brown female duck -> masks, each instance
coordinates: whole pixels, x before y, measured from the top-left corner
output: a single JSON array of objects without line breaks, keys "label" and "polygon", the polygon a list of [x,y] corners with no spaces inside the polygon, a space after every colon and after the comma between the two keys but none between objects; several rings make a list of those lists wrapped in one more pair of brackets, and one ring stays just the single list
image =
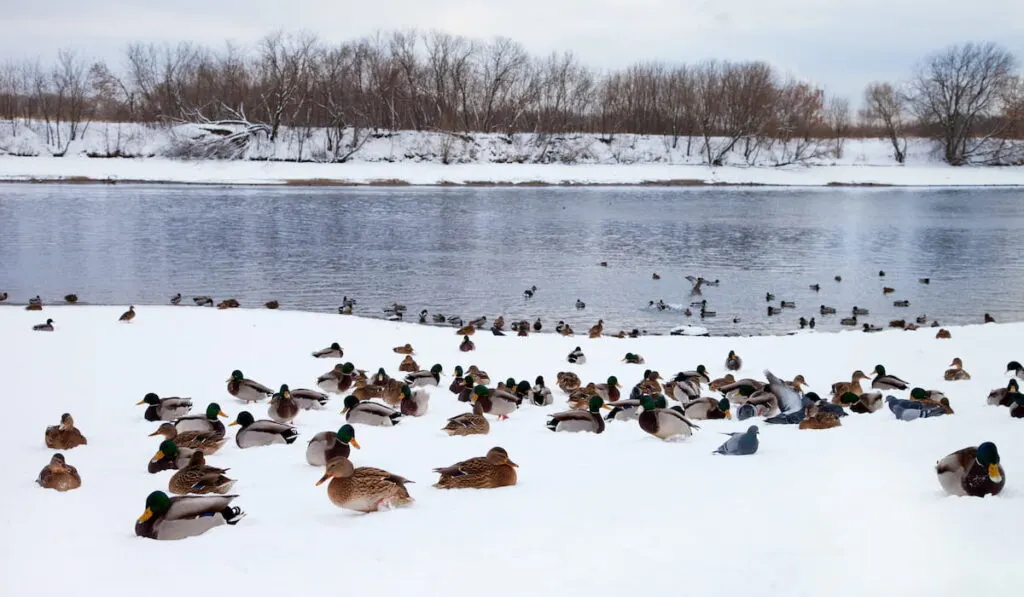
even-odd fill
[{"label": "brown female duck", "polygon": [[447,467],[432,469],[441,476],[434,487],[446,489],[459,488],[496,488],[516,485],[517,479],[516,469],[518,465],[510,460],[507,451],[500,447],[494,447],[483,457],[475,457],[457,463]]}]

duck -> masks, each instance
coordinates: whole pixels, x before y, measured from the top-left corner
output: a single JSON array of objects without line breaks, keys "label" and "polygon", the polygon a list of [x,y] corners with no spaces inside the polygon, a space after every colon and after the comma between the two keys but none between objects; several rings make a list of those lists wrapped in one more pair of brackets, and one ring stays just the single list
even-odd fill
[{"label": "duck", "polygon": [[73,417],[68,413],[62,413],[59,425],[52,426],[48,426],[45,431],[44,438],[46,446],[51,449],[64,450],[69,450],[82,445],[87,445],[87,440],[83,434],[75,427]]},{"label": "duck", "polygon": [[795,302],[791,301],[786,301],[784,300],[780,302],[780,307],[783,308],[795,309],[797,307],[796,306]]},{"label": "duck", "polygon": [[551,391],[545,384],[544,376],[537,376],[533,386],[529,395],[530,402],[537,406],[547,406],[553,404],[553,396]]},{"label": "duck", "polygon": [[936,339],[951,339],[951,333],[946,329],[942,328],[936,333]]},{"label": "duck", "polygon": [[458,347],[461,352],[469,352],[475,350],[475,344],[470,340],[468,335],[463,335],[463,340]]},{"label": "duck", "polygon": [[256,421],[249,411],[241,411],[229,426],[240,426],[235,437],[237,446],[242,449],[265,446],[276,444],[290,444],[294,443],[298,435],[297,429],[289,425],[269,420]]},{"label": "duck", "polygon": [[193,301],[196,306],[213,306],[214,304],[212,297],[203,295],[205,296],[199,296],[193,297]]},{"label": "duck", "polygon": [[178,433],[191,432],[189,431],[212,433],[220,436],[224,436],[226,432],[224,424],[220,421],[218,417],[227,417],[228,415],[222,411],[219,405],[212,401],[207,407],[204,414],[184,416],[178,418],[174,420],[174,427]]},{"label": "duck", "polygon": [[766,302],[771,302],[775,300],[775,294],[774,294],[770,292],[766,292],[765,297]]},{"label": "duck", "polygon": [[570,392],[567,401],[570,408],[576,410],[587,410],[589,407],[590,398],[597,396],[596,384],[590,381],[586,386],[578,388]]},{"label": "duck", "polygon": [[597,384],[595,386],[596,395],[600,396],[606,403],[618,401],[620,399],[621,395],[620,389],[621,387],[616,376],[610,376],[605,383]]},{"label": "duck", "polygon": [[198,450],[191,448],[179,448],[174,441],[165,439],[161,443],[155,455],[150,459],[147,469],[150,474],[154,474],[162,471],[171,469],[176,470],[188,465],[192,455]]},{"label": "duck", "polygon": [[394,353],[398,354],[409,355],[413,355],[414,351],[413,346],[409,343],[399,346],[397,346],[392,349]]},{"label": "duck", "polygon": [[631,353],[627,353],[622,360],[628,364],[645,364],[644,358],[638,354]]},{"label": "duck", "polygon": [[854,316],[869,315],[869,310],[864,308],[860,308],[857,306],[852,307],[852,315]]},{"label": "duck", "polygon": [[802,430],[823,430],[841,426],[841,421],[836,415],[826,410],[819,408],[815,402],[806,407],[804,419],[799,423],[798,428]]},{"label": "duck", "polygon": [[476,382],[476,383],[486,385],[491,383],[491,379],[487,372],[481,370],[475,365],[470,365],[466,372],[468,376],[472,376]]},{"label": "duck", "polygon": [[146,394],[143,399],[136,404],[137,406],[145,404],[149,405],[144,414],[145,421],[172,421],[188,414],[193,406],[191,399],[175,397],[160,398],[157,394],[151,392]]},{"label": "duck", "polygon": [[64,296],[64,299],[67,304],[75,304],[79,301],[77,294],[72,293]]},{"label": "duck", "polygon": [[240,307],[240,302],[236,299],[230,298],[224,300],[217,304],[217,308],[221,310],[236,308]]},{"label": "duck", "polygon": [[158,540],[177,540],[200,535],[215,527],[223,525],[235,525],[246,515],[241,509],[230,505],[237,495],[191,495],[170,497],[162,491],[154,491],[147,496],[145,512],[136,520],[135,534],[140,537]]},{"label": "duck", "polygon": [[210,466],[206,464],[204,455],[200,451],[196,451],[192,455],[187,466],[181,468],[171,476],[168,482],[168,490],[175,495],[198,494],[207,494],[212,493],[225,494],[236,482],[223,474],[228,470]]},{"label": "duck", "polygon": [[837,382],[831,385],[831,395],[836,398],[848,392],[858,395],[862,393],[861,382],[862,381],[871,379],[861,370],[857,370],[852,374],[850,382]]},{"label": "duck", "polygon": [[729,373],[724,376],[720,378],[717,378],[710,382],[709,389],[714,392],[718,392],[725,386],[735,383],[736,379],[732,373]]},{"label": "duck", "polygon": [[926,402],[928,401],[937,402],[946,397],[945,394],[937,390],[926,390],[920,387],[916,387],[911,390],[909,397],[909,400]]},{"label": "duck", "polygon": [[48,318],[45,323],[33,325],[32,330],[35,331],[39,331],[50,332],[54,331],[54,323],[53,319]]},{"label": "duck", "polygon": [[767,308],[767,314],[769,317],[781,314],[782,310],[781,307],[774,307],[770,305]]},{"label": "duck", "polygon": [[354,427],[349,424],[345,424],[336,431],[326,431],[315,434],[312,439],[308,442],[306,452],[306,462],[313,466],[326,466],[328,462],[340,457],[348,458],[351,452],[351,447],[362,448],[356,439]]},{"label": "duck", "polygon": [[309,389],[295,389],[290,391],[291,400],[295,402],[301,410],[321,410],[326,407],[329,401],[329,395]]},{"label": "duck", "polygon": [[930,278],[919,278],[918,281],[922,284],[930,284]]},{"label": "duck", "polygon": [[730,401],[726,398],[718,399],[710,398],[698,398],[682,405],[684,415],[693,420],[702,420],[732,418],[730,406]]},{"label": "duck", "polygon": [[587,411],[574,409],[557,413],[551,415],[546,425],[551,431],[557,432],[561,431],[570,432],[591,432],[600,435],[605,429],[605,422],[600,413],[600,409],[608,407],[600,396],[593,396],[589,399]]},{"label": "duck", "polygon": [[[456,367],[451,384],[449,386],[449,391],[457,396],[464,390],[467,384],[461,367]],[[406,381],[408,382],[408,377]]]},{"label": "duck", "polygon": [[971,379],[970,373],[963,369],[963,365],[962,360],[957,356],[950,364],[948,369],[944,372],[944,380],[948,381],[969,380]]},{"label": "duck", "polygon": [[228,393],[246,403],[260,401],[270,397],[275,393],[267,386],[246,378],[240,370],[234,370],[231,375],[227,380],[227,389]]},{"label": "duck", "polygon": [[506,450],[501,447],[492,447],[484,457],[475,457],[457,463],[447,467],[436,468],[432,471],[441,475],[434,487],[442,489],[471,488],[479,489],[507,487],[516,485],[517,479],[516,469],[518,465],[510,459]]},{"label": "duck", "polygon": [[611,408],[611,411],[604,417],[606,421],[616,421],[614,420],[624,421],[635,420],[640,413],[640,407],[642,403],[639,398],[630,398],[628,399],[622,399],[605,403]]},{"label": "duck", "polygon": [[910,301],[908,300],[898,300],[893,302],[893,306],[896,307],[909,307],[910,305]]},{"label": "duck", "polygon": [[1010,361],[1007,366],[1006,373],[1011,374],[1015,377],[1019,379],[1024,380],[1024,367],[1017,361]]},{"label": "duck", "polygon": [[524,292],[524,298],[527,299],[531,299],[536,291],[536,286],[532,284],[531,288],[526,289]]},{"label": "duck", "polygon": [[742,406],[737,411],[737,418],[740,420],[754,416],[773,417],[780,414],[781,410],[778,397],[773,393],[765,389],[758,390],[754,390],[749,386],[745,386],[738,389],[738,394],[735,399]]},{"label": "duck", "polygon": [[582,310],[586,308],[586,304],[580,299],[577,299],[577,300],[575,304],[575,308],[578,310]]},{"label": "duck", "polygon": [[9,297],[8,293],[7,292],[3,292],[1,293],[0,294],[0,302],[6,301]]},{"label": "duck", "polygon": [[275,310],[279,308],[280,304],[278,300],[271,300],[264,303],[264,307],[271,310]]},{"label": "duck", "polygon": [[300,409],[297,403],[292,399],[290,390],[287,384],[283,384],[280,388],[279,392],[274,394],[270,402],[268,409],[268,415],[271,420],[279,423],[290,424],[298,414]]},{"label": "duck", "polygon": [[883,287],[882,291],[884,296],[892,293],[895,292],[895,289],[891,287]]},{"label": "duck", "polygon": [[518,410],[518,400],[515,395],[505,390],[491,389],[483,385],[478,385],[473,389],[473,393],[476,397],[476,401],[480,403],[485,413],[497,416],[498,420],[507,420],[509,414]]},{"label": "duck", "polygon": [[939,460],[935,468],[939,483],[946,492],[952,495],[982,497],[989,495],[998,495],[1005,485],[1005,472],[1000,463],[1000,457],[995,444],[991,442],[984,442],[975,447],[967,447],[954,452]]},{"label": "duck", "polygon": [[352,363],[348,362],[342,364],[338,364],[330,371],[318,377],[316,386],[321,390],[325,392],[339,394],[347,392],[353,386],[355,368]]},{"label": "duck", "polygon": [[995,323],[996,320],[988,313],[984,313],[983,322],[986,324],[991,323]]},{"label": "duck", "polygon": [[689,438],[695,429],[701,428],[683,414],[681,407],[666,408],[666,403],[663,396],[655,399],[648,395],[643,395],[640,400],[642,410],[637,418],[640,428],[647,433],[665,441]]},{"label": "duck", "polygon": [[124,312],[119,318],[119,322],[130,322],[134,319],[136,315],[135,310],[133,305],[130,306],[128,311]]},{"label": "duck", "polygon": [[809,285],[809,289],[815,292],[819,292],[821,288],[820,284],[816,283],[814,284]]},{"label": "duck", "polygon": [[567,393],[577,389],[581,386],[581,380],[574,372],[559,372],[556,377],[556,384],[562,391]]},{"label": "duck", "polygon": [[540,318],[538,317],[534,322],[532,325],[533,331],[538,332],[542,331],[543,325]]},{"label": "duck", "polygon": [[211,431],[179,431],[173,422],[164,422],[148,437],[162,436],[167,440],[171,440],[180,448],[191,448],[202,452],[207,455],[211,455],[220,449],[226,440],[226,435]]},{"label": "duck", "polygon": [[836,310],[834,307],[830,307],[825,305],[820,305],[819,311],[820,315],[832,315],[836,314]]},{"label": "duck", "polygon": [[1010,406],[1013,402],[1014,396],[1019,393],[1019,386],[1016,379],[1011,379],[1008,383],[1006,387],[992,390],[989,394],[987,400],[987,405]]},{"label": "duck", "polygon": [[412,389],[407,385],[403,384],[400,391],[402,396],[399,407],[402,414],[408,416],[423,416],[428,411],[429,395],[424,389]]},{"label": "duck", "polygon": [[730,350],[727,356],[725,363],[726,369],[729,371],[738,371],[742,366],[742,360],[734,351]]},{"label": "duck", "polygon": [[574,331],[570,325],[566,324],[562,328],[558,333],[566,337],[574,335]]},{"label": "duck", "polygon": [[505,324],[505,320],[503,316],[498,316],[495,320],[492,325],[492,331],[494,330],[503,331]]},{"label": "duck", "polygon": [[880,410],[883,405],[882,392],[860,393],[856,393],[848,391],[833,399],[833,403],[850,408],[851,411],[858,414],[869,414]]},{"label": "duck", "polygon": [[890,320],[887,327],[901,329],[906,327],[906,320],[902,319],[898,320]]},{"label": "duck", "polygon": [[411,355],[406,355],[399,365],[399,371],[406,373],[414,373],[419,371],[419,366],[416,362]]},{"label": "duck", "polygon": [[62,492],[73,490],[81,487],[81,478],[76,468],[66,463],[64,455],[60,453],[56,453],[51,458],[49,464],[42,469],[37,478],[36,483],[43,488],[56,490]]},{"label": "duck", "polygon": [[599,338],[603,333],[604,327],[603,323],[603,319],[599,319],[597,323],[589,329],[588,334],[588,338]]},{"label": "duck", "polygon": [[372,426],[391,427],[398,424],[402,417],[402,413],[384,404],[367,401],[360,402],[356,396],[349,396],[345,398],[343,412],[348,422],[355,424],[361,424]]},{"label": "duck", "polygon": [[869,323],[864,323],[862,328],[864,332],[869,333],[882,331],[883,328],[874,325]]},{"label": "duck", "polygon": [[415,501],[408,492],[406,485],[413,482],[405,478],[374,467],[355,467],[347,457],[338,457],[327,464],[325,473],[316,484],[318,486],[329,481],[328,496],[331,502],[341,508],[366,513],[410,505]]},{"label": "duck", "polygon": [[467,375],[462,378],[461,389],[457,395],[457,400],[460,402],[471,402],[474,395],[473,393],[476,383],[472,376]]},{"label": "duck", "polygon": [[[438,386],[440,382],[440,378],[443,368],[441,364],[434,364],[430,370],[417,371],[409,374],[404,378],[404,382],[411,387],[417,387]],[[457,368],[456,375],[457,379],[461,377],[461,368]]]},{"label": "duck", "polygon": [[490,429],[489,423],[484,415],[483,406],[476,399],[475,394],[472,399],[473,407],[472,412],[468,413],[464,413],[448,419],[446,425],[441,429],[450,436],[461,436],[483,434],[488,434]]},{"label": "duck", "polygon": [[338,342],[334,342],[325,348],[311,353],[314,358],[324,359],[329,358],[343,358],[344,354],[344,351]]},{"label": "duck", "polygon": [[586,363],[587,359],[580,346],[578,346],[572,351],[571,351],[567,357],[567,361],[571,364],[575,364],[582,365]]},{"label": "duck", "polygon": [[871,387],[876,389],[903,390],[907,389],[908,383],[896,376],[887,374],[885,367],[879,364],[875,367],[874,372],[877,376],[872,380]]}]

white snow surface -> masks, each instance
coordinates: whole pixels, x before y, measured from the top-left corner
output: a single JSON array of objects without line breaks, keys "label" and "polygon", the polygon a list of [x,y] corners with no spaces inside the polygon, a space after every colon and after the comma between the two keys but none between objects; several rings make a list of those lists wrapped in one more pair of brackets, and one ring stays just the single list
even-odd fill
[{"label": "white snow surface", "polygon": [[[112,597],[181,590],[243,595],[671,595],[1017,595],[1024,580],[1018,556],[1024,541],[1021,485],[1024,481],[1024,423],[985,403],[989,389],[1006,385],[1006,361],[1018,359],[1023,323],[951,328],[952,340],[935,340],[933,330],[732,338],[645,337],[640,339],[476,336],[477,351],[465,356],[452,329],[312,313],[144,306],[130,325],[116,322],[123,307],[46,307],[42,313],[0,308],[0,360],[5,401],[2,450],[3,548],[0,587],[5,596],[55,595],[67,588]],[[336,395],[324,412],[302,411],[296,422],[301,434],[296,444],[239,450],[232,439],[207,461],[229,469],[246,519],[185,541],[159,542],[135,537],[132,529],[149,491],[166,488],[172,470],[152,476],[145,469],[159,442],[137,403],[146,392],[193,397],[195,414],[216,400],[232,418],[244,407],[227,394],[225,380],[234,368],[269,386],[311,387],[336,361],[313,359],[309,353],[338,340],[356,367],[398,374],[393,346],[412,342],[422,368],[440,362],[446,370],[423,418],[404,418],[396,428],[358,427],[354,464],[380,467],[412,479],[413,507],[364,515],[336,508],[316,483],[323,471],[304,463],[305,443],[318,431],[335,430],[344,422]],[[665,377],[703,362],[717,378],[730,348],[744,358],[743,376],[762,378],[765,367],[785,379],[802,372],[816,392],[826,397],[830,384],[877,363],[914,384],[948,393],[956,415],[905,423],[887,411],[844,417],[842,427],[821,432],[761,424],[761,450],[749,457],[711,456],[728,432],[745,430],[753,421],[708,421],[686,442],[668,443],[643,433],[635,422],[612,422],[602,435],[553,433],[543,426],[547,414],[566,408],[555,373],[573,369],[586,383],[617,375],[627,393],[646,367],[621,363],[623,353],[636,352]],[[551,408],[524,406],[507,421],[491,420],[491,435],[451,438],[439,431],[447,417],[469,410],[446,390],[455,364],[476,364],[496,379],[545,377],[557,397]],[[986,440],[998,445],[1009,484],[996,498],[960,498],[943,495],[932,467],[940,457]],[[438,490],[431,469],[481,454],[498,444],[520,465],[518,486],[494,490]],[[64,412],[70,412],[90,443],[64,453],[84,478],[82,488],[65,494],[38,488],[33,480],[53,453],[43,445],[43,431]],[[954,356],[961,357],[974,380],[945,383],[941,374]],[[565,364],[564,355],[581,344],[589,357],[584,366]],[[54,333],[32,332],[31,325],[53,317]],[[266,417],[267,404],[248,407],[257,419]]]},{"label": "white snow surface", "polygon": [[[285,184],[410,184],[414,185],[467,184],[751,184],[781,186],[867,185],[918,186],[1024,186],[1024,166],[996,167],[951,167],[942,163],[927,139],[909,139],[906,165],[896,164],[890,143],[883,139],[848,139],[838,159],[829,140],[818,141],[814,156],[792,164],[793,145],[777,144],[744,157],[739,149],[726,155],[723,167],[706,166],[700,151],[702,140],[695,138],[688,153],[685,136],[674,143],[672,137],[619,134],[606,143],[593,133],[552,136],[472,133],[458,137],[442,133],[401,131],[370,138],[342,163],[333,162],[336,156],[324,151],[326,135],[322,129],[300,130],[284,129],[278,141],[259,140],[248,147],[242,159],[228,160],[173,159],[183,140],[209,137],[192,125],[162,127],[128,123],[91,122],[79,138],[64,147],[47,145],[44,124],[0,122],[0,181],[40,181],[79,180],[262,185]],[[712,145],[726,142],[716,138]]]}]

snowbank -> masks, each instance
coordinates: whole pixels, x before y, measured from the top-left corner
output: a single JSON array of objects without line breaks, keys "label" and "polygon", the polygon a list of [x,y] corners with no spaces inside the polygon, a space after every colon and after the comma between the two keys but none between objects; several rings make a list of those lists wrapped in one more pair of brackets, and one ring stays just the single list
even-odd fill
[{"label": "snowbank", "polygon": [[[1005,363],[1015,357],[1024,323],[952,328],[952,340],[935,340],[933,330],[740,338],[647,337],[638,339],[476,336],[477,351],[464,356],[451,329],[309,313],[143,306],[132,324],[116,323],[122,307],[47,307],[42,313],[0,308],[0,362],[4,363],[5,422],[2,433],[4,522],[3,593],[17,596],[50,595],[69,583],[114,597],[182,585],[247,595],[344,593],[350,595],[638,595],[687,593],[697,595],[1016,595],[1024,576],[1017,561],[1024,524],[1019,516],[1024,476],[1023,423],[984,403],[989,389],[1006,384]],[[308,387],[334,363],[308,355],[336,340],[358,367],[396,372],[400,358],[390,348],[409,342],[421,367],[442,363],[446,372],[425,416],[390,428],[357,427],[356,464],[378,466],[412,479],[413,508],[360,516],[334,507],[316,482],[322,472],[304,463],[305,442],[318,431],[336,429],[342,422],[338,397],[323,412],[301,412],[297,444],[240,450],[231,441],[208,461],[231,470],[247,519],[183,542],[154,543],[132,535],[148,491],[165,489],[170,472],[149,476],[145,466],[158,444],[136,403],[148,391],[194,398],[197,411],[216,400],[233,418],[243,407],[226,393],[224,380],[234,368],[266,384]],[[553,385],[557,371],[573,369],[587,382],[618,376],[627,392],[645,368],[621,363],[623,353],[635,352],[666,376],[704,362],[717,378],[729,349],[744,357],[744,375],[760,377],[765,366],[787,379],[800,372],[824,396],[831,383],[879,363],[916,385],[945,391],[957,414],[903,424],[886,411],[845,417],[841,428],[820,432],[762,425],[760,452],[752,457],[711,456],[726,431],[744,430],[750,422],[709,421],[686,443],[665,443],[641,432],[635,423],[613,422],[603,435],[553,434],[543,426],[547,414],[565,406],[560,391],[552,408],[522,407],[508,422],[492,421],[490,437],[449,438],[439,431],[446,417],[468,410],[446,390],[454,364],[476,364],[496,378],[544,376]],[[951,451],[987,440],[997,442],[1009,482],[1001,497],[984,499],[945,497],[933,473],[934,462]],[[520,485],[500,490],[437,491],[431,469],[483,453],[501,444],[519,465]],[[65,453],[83,477],[83,488],[66,494],[40,489],[32,482],[52,453],[43,446],[43,430],[70,411],[90,444]],[[962,357],[974,380],[944,383],[941,374],[953,356]],[[563,357],[578,344],[589,357],[586,366],[569,366]],[[31,332],[31,324],[53,317],[55,333]],[[266,404],[249,409],[264,418]]]},{"label": "snowbank", "polygon": [[394,184],[432,185],[453,184],[600,184],[605,185],[660,184],[690,185],[713,184],[804,186],[847,185],[949,186],[1024,185],[1024,167],[948,167],[935,157],[927,140],[910,140],[906,165],[895,164],[889,142],[879,139],[847,139],[841,158],[835,158],[830,142],[822,141],[815,156],[791,165],[791,147],[776,145],[744,156],[737,150],[727,155],[723,167],[704,166],[698,138],[687,151],[686,138],[621,134],[609,139],[591,133],[559,136],[478,134],[455,136],[443,133],[404,131],[369,137],[354,147],[344,163],[330,163],[339,157],[315,148],[327,146],[324,130],[284,131],[277,141],[254,140],[237,160],[178,160],[182,144],[210,136],[186,125],[175,127],[151,127],[138,124],[90,123],[83,136],[64,148],[49,147],[35,125],[14,124],[0,122],[0,181],[117,181],[228,184],[313,184],[317,185]]}]

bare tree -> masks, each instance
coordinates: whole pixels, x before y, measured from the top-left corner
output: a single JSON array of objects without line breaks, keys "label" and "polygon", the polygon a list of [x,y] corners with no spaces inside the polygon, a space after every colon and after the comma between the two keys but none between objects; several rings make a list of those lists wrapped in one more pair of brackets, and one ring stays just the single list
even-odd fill
[{"label": "bare tree", "polygon": [[990,119],[1001,111],[1003,98],[1008,85],[1012,84],[1016,60],[1012,54],[993,43],[978,44],[968,43],[961,46],[953,46],[930,57],[919,69],[913,81],[913,107],[921,123],[934,128],[934,136],[939,141],[945,161],[952,165],[963,165],[984,150],[985,142],[1003,132],[1001,126],[991,124]]},{"label": "bare tree", "polygon": [[905,96],[888,83],[875,82],[868,85],[864,94],[864,108],[861,116],[870,123],[879,123],[892,146],[895,160],[900,164],[905,163],[907,146],[905,121],[907,110],[907,100]]},{"label": "bare tree", "polygon": [[832,140],[832,150],[836,159],[842,159],[845,141],[850,131],[851,123],[851,114],[849,100],[843,97],[831,97],[828,103],[825,113],[825,118]]}]

